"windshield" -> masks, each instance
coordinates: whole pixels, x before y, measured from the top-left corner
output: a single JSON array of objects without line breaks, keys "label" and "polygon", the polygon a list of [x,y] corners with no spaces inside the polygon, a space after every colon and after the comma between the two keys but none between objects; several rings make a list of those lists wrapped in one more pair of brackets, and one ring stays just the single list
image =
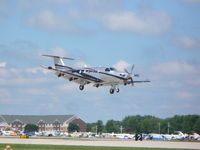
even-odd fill
[{"label": "windshield", "polygon": [[112,67],[109,69],[112,71],[116,71],[116,69]]}]

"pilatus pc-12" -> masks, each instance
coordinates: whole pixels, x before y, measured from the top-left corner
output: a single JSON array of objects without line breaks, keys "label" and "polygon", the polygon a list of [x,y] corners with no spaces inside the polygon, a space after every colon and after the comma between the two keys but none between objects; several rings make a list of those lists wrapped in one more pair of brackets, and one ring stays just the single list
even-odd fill
[{"label": "pilatus pc-12", "polygon": [[97,88],[101,86],[111,86],[109,93],[112,94],[115,92],[117,93],[120,91],[118,87],[120,85],[130,85],[128,84],[134,85],[135,83],[150,82],[149,80],[137,81],[133,80],[134,77],[138,77],[140,75],[136,74],[133,74],[134,64],[132,67],[130,72],[126,69],[122,72],[113,67],[92,67],[74,68],[65,65],[63,61],[64,59],[71,60],[75,60],[72,58],[62,57],[58,56],[46,55],[41,55],[43,56],[53,58],[55,67],[50,66],[48,67],[42,66],[42,68],[46,69],[53,72],[59,77],[61,77],[70,81],[72,81],[78,84],[79,84],[79,90],[83,90],[85,85],[89,84],[93,84],[93,86]]}]

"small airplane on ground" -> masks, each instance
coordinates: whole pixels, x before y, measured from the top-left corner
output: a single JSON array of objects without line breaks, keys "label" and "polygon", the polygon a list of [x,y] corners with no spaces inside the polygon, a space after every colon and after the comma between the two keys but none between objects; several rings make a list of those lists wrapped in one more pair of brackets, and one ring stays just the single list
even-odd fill
[{"label": "small airplane on ground", "polygon": [[79,84],[79,89],[82,90],[84,89],[84,86],[91,83],[94,87],[107,86],[111,86],[110,90],[110,94],[113,94],[114,92],[118,93],[120,91],[118,87],[118,85],[130,85],[128,84],[134,85],[135,83],[150,82],[149,80],[139,81],[134,81],[132,77],[136,77],[140,76],[137,74],[133,74],[134,64],[132,67],[130,72],[126,69],[124,69],[124,72],[120,71],[113,67],[85,67],[77,69],[70,67],[65,65],[63,61],[64,59],[71,60],[75,60],[72,58],[64,57],[48,55],[41,55],[43,56],[53,58],[54,60],[55,67],[50,66],[48,67],[44,66],[40,66],[43,68],[51,71],[55,73],[58,77],[62,77],[67,80],[72,81]]}]

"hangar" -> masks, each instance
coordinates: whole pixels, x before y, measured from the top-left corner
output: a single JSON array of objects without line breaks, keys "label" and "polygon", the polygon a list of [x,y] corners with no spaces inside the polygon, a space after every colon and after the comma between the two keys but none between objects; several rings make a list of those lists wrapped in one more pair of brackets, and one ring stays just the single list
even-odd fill
[{"label": "hangar", "polygon": [[50,131],[67,132],[68,130],[68,125],[71,123],[77,124],[79,126],[80,132],[85,132],[86,130],[86,124],[83,120],[78,117],[74,115],[33,115],[0,115],[0,129],[3,129],[10,128],[15,131],[24,131],[24,127],[28,124],[34,124],[38,126],[39,127],[39,131]]}]

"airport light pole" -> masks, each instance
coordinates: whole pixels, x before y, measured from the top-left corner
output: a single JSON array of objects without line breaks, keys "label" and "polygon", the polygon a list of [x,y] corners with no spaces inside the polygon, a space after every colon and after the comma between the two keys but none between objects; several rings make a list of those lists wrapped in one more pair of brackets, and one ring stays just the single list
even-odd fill
[{"label": "airport light pole", "polygon": [[167,127],[168,125],[168,133],[169,135],[170,125],[170,124],[169,121]]},{"label": "airport light pole", "polygon": [[123,130],[123,126],[121,124],[120,129],[122,135]]},{"label": "airport light pole", "polygon": [[158,124],[159,132],[160,135],[160,121]]},{"label": "airport light pole", "polygon": [[97,136],[98,127],[96,124],[96,134]]}]

